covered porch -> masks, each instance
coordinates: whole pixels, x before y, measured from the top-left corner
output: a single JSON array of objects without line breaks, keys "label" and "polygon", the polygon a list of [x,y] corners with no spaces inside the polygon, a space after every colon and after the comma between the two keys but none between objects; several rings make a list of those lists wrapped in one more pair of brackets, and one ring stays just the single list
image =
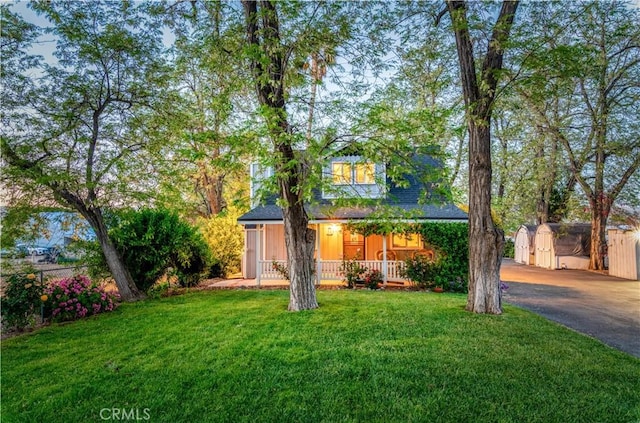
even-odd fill
[{"label": "covered porch", "polygon": [[[345,222],[336,221],[328,222],[311,222],[310,227],[316,231],[315,269],[316,284],[339,284],[344,280],[343,263],[347,260],[354,260],[369,270],[377,270],[381,272],[385,284],[389,282],[398,283],[405,282],[402,273],[405,258],[418,254],[433,257],[433,250],[416,234],[362,235],[350,230]],[[287,259],[283,225],[279,222],[261,224],[245,225],[245,250],[243,256],[242,274],[244,279],[255,279],[257,287],[270,281],[284,281],[284,277],[278,268],[287,266]]]}]

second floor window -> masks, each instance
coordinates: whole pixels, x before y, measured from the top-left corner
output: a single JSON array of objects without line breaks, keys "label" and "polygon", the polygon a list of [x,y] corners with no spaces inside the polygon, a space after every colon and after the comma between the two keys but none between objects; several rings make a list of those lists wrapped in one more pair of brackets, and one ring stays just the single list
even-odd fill
[{"label": "second floor window", "polygon": [[349,162],[332,162],[332,168],[333,184],[337,185],[350,184],[352,183],[352,169],[351,171],[352,164]]},{"label": "second floor window", "polygon": [[356,184],[375,184],[375,165],[372,163],[359,163],[355,165],[355,178]]},{"label": "second floor window", "polygon": [[334,185],[342,185],[355,183],[356,184],[375,184],[375,164],[371,163],[334,162],[332,165],[332,177]]}]

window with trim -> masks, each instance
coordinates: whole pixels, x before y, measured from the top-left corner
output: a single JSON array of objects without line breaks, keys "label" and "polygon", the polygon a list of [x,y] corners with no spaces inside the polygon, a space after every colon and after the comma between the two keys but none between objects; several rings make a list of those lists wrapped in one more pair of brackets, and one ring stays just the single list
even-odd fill
[{"label": "window with trim", "polygon": [[375,164],[371,163],[357,163],[355,166],[355,180],[356,184],[375,184]]},{"label": "window with trim", "polygon": [[332,176],[334,185],[351,184],[352,180],[352,164],[349,162],[333,162],[332,165]]},{"label": "window with trim", "polygon": [[391,249],[421,249],[421,242],[420,235],[416,234],[406,234],[408,235],[400,234],[391,234]]},{"label": "window with trim", "polygon": [[372,163],[333,162],[332,165],[332,179],[334,185],[342,185],[354,183],[360,185],[370,185],[375,184],[375,164]]}]

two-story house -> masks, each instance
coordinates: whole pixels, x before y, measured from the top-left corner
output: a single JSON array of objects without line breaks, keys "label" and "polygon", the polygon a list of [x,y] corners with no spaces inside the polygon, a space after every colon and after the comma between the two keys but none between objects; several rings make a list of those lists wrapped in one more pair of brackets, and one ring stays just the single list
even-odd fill
[{"label": "two-story house", "polygon": [[[383,273],[385,281],[402,281],[400,268],[407,257],[416,254],[433,254],[427,240],[421,239],[419,235],[394,234],[365,236],[349,229],[355,223],[370,220],[382,206],[397,211],[397,218],[406,221],[409,214],[412,222],[434,221],[449,222],[467,222],[467,214],[451,203],[423,204],[419,201],[426,186],[409,174],[403,184],[395,184],[387,175],[387,169],[385,163],[374,163],[355,155],[333,156],[322,168],[323,188],[314,190],[314,199],[307,208],[311,226],[316,232],[316,275],[318,282],[343,279],[341,268],[343,260],[356,259],[369,269],[377,269]],[[281,208],[276,203],[276,197],[268,197],[262,204],[255,202],[252,209],[237,220],[245,228],[245,245],[242,270],[245,278],[258,281],[283,278],[273,266],[274,260],[285,265],[287,259]],[[260,185],[265,177],[271,176],[271,171],[253,164],[250,170],[252,182],[251,193],[253,201],[257,196]],[[374,205],[348,206],[336,206],[336,200],[345,198],[375,199]],[[437,163],[429,157],[415,155],[414,159],[421,166],[439,167]]]}]

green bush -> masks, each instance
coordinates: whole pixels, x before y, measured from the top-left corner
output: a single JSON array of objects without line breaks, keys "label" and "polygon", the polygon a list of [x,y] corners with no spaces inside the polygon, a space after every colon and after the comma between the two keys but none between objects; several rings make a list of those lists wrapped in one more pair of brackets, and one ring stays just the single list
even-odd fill
[{"label": "green bush", "polygon": [[464,223],[441,223],[427,222],[416,226],[411,230],[420,233],[424,241],[434,248],[436,260],[432,262],[426,258],[418,255],[405,261],[405,275],[411,280],[425,287],[440,286],[445,290],[453,292],[467,292],[468,286],[468,225]]},{"label": "green bush", "polygon": [[223,269],[223,267],[219,260],[214,257],[214,258],[211,259],[211,263],[208,271],[207,278],[214,278],[225,277],[226,275]]},{"label": "green bush", "polygon": [[353,258],[354,259],[344,259],[341,265],[340,270],[343,276],[343,280],[347,283],[347,288],[355,288],[358,280],[361,280],[363,275],[368,269],[360,264],[360,263],[357,259]]},{"label": "green bush", "polygon": [[440,269],[436,262],[422,255],[417,254],[404,260],[404,267],[402,271],[402,276],[408,279],[419,287],[422,288],[430,288],[436,285],[437,276],[439,275]]},{"label": "green bush", "polygon": [[242,255],[244,248],[244,233],[242,227],[237,224],[237,218],[242,214],[241,210],[231,206],[219,215],[206,219],[199,219],[198,225],[209,248],[218,265],[220,266],[220,276],[226,276],[240,271]]},{"label": "green bush", "polygon": [[40,309],[45,291],[45,286],[37,277],[34,273],[13,274],[7,278],[4,295],[0,300],[0,305],[2,318],[3,328],[6,329],[14,328],[18,330],[22,330],[26,327],[35,325],[35,315],[40,313]]},{"label": "green bush", "polygon": [[[181,220],[178,215],[166,210],[143,209],[139,211],[120,211],[109,216],[108,223],[110,236],[139,289],[146,292],[163,276],[176,276],[180,285],[186,287],[195,285],[203,278],[208,276],[214,263],[206,243],[196,228]],[[88,249],[86,261],[91,265],[91,276],[103,275],[109,270],[98,246],[94,245],[92,249]]]},{"label": "green bush", "polygon": [[506,239],[505,241],[503,257],[510,258],[514,258],[515,256],[515,245],[514,240],[510,239]]}]

